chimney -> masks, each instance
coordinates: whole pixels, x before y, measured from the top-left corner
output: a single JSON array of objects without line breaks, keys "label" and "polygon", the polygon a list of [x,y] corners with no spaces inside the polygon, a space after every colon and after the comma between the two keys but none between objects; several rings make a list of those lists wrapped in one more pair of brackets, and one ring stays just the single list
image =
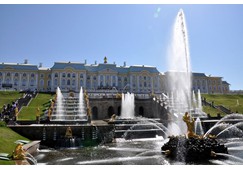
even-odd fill
[{"label": "chimney", "polygon": [[39,63],[39,68],[42,67],[42,63]]},{"label": "chimney", "polygon": [[85,58],[85,63],[83,64],[87,64],[87,60]]},{"label": "chimney", "polygon": [[26,58],[24,61],[24,64],[28,64],[28,60]]},{"label": "chimney", "polygon": [[97,65],[97,61],[95,61],[95,65]]},{"label": "chimney", "polygon": [[123,66],[126,67],[126,63],[125,61]]}]

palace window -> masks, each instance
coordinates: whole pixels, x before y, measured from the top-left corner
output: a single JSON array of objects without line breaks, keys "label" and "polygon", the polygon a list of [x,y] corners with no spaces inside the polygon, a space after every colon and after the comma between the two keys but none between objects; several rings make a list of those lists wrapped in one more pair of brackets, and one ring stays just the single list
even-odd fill
[{"label": "palace window", "polygon": [[70,79],[67,80],[67,85],[70,85]]},{"label": "palace window", "polygon": [[57,86],[58,84],[58,80],[56,78],[54,81],[54,85]]},{"label": "palace window", "polygon": [[67,77],[70,78],[71,76],[70,72],[69,74],[68,72]]},{"label": "palace window", "polygon": [[83,78],[83,74],[80,74],[80,78]]},{"label": "palace window", "polygon": [[18,84],[18,79],[15,79],[14,81],[14,85],[17,86]]},{"label": "palace window", "polygon": [[83,80],[80,80],[80,86],[83,86]]},{"label": "palace window", "polygon": [[0,72],[0,76],[2,76],[2,72]]},{"label": "palace window", "polygon": [[30,81],[30,86],[34,86],[35,82],[34,78],[33,80],[32,78]]},{"label": "palace window", "polygon": [[72,80],[72,86],[75,86],[75,80]]},{"label": "palace window", "polygon": [[64,80],[66,79],[62,79],[62,86],[65,86],[66,81]]},{"label": "palace window", "polygon": [[8,73],[7,72],[7,76],[10,76],[12,74]]},{"label": "palace window", "polygon": [[144,87],[147,87],[147,83],[145,81],[144,83]]},{"label": "palace window", "polygon": [[62,73],[62,77],[65,78],[66,76],[66,74],[64,73]]},{"label": "palace window", "polygon": [[74,74],[73,72],[72,77],[75,78],[76,76],[75,72]]},{"label": "palace window", "polygon": [[36,76],[35,75],[33,72],[31,75],[32,78]]},{"label": "palace window", "polygon": [[58,73],[55,73],[55,77],[57,78],[58,77]]},{"label": "palace window", "polygon": [[26,77],[27,76],[26,73],[23,73],[23,77]]},{"label": "palace window", "polygon": [[40,77],[43,78],[44,76],[44,74],[41,74]]},{"label": "palace window", "polygon": [[26,86],[26,79],[23,79],[22,82],[22,86]]},{"label": "palace window", "polygon": [[43,87],[44,85],[44,80],[42,78],[40,81],[40,86]]},{"label": "palace window", "polygon": [[17,73],[15,73],[15,77],[18,77],[20,75]]}]

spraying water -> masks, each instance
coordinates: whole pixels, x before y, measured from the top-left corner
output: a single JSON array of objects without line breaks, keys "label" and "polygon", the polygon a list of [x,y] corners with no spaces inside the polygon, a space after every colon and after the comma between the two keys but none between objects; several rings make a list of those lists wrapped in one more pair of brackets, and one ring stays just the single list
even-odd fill
[{"label": "spraying water", "polygon": [[134,118],[135,116],[134,109],[135,111],[135,100],[134,95],[132,92],[131,94],[127,92],[126,94],[122,94],[122,99],[121,114],[121,118]]},{"label": "spraying water", "polygon": [[[172,92],[174,94],[176,94],[175,99],[179,100],[179,102],[173,101],[174,105],[173,110],[174,110],[178,113],[183,114],[188,110],[190,114],[191,102],[191,69],[190,58],[188,38],[186,25],[185,18],[184,14],[182,10],[180,10],[177,15],[174,25],[173,31],[172,40],[169,50],[168,61],[169,70],[170,70],[167,75],[168,75],[168,85],[169,89],[168,90]],[[181,129],[182,133],[186,133],[186,128],[184,124],[184,122],[182,122],[182,124],[178,126],[183,128]]]},{"label": "spraying water", "polygon": [[203,130],[200,118],[198,117],[195,122],[195,130],[196,134],[201,135],[205,134],[204,133],[204,130]]},{"label": "spraying water", "polygon": [[85,111],[84,100],[83,91],[82,87],[81,87],[79,95],[79,105],[78,109],[79,111],[79,115],[83,116],[84,114],[85,116]]},{"label": "spraying water", "polygon": [[198,89],[198,109],[200,113],[202,110],[202,105],[201,96],[200,89]]},{"label": "spraying water", "polygon": [[57,115],[56,119],[62,119],[64,115],[63,100],[63,96],[59,87],[58,86],[56,91],[57,97],[57,102],[56,100],[57,104],[56,109]]}]

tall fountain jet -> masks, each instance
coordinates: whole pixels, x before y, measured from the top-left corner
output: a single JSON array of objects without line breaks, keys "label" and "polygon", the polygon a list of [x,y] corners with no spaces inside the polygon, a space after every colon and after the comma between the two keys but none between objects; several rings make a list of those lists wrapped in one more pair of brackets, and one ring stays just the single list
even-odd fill
[{"label": "tall fountain jet", "polygon": [[[182,115],[186,112],[190,112],[191,108],[191,71],[190,56],[189,47],[188,36],[185,18],[184,14],[182,9],[180,9],[176,17],[175,23],[174,23],[172,39],[168,52],[168,70],[169,70],[167,74],[168,84],[169,89],[167,90],[171,93],[173,93],[174,100],[173,112],[177,112],[177,115]],[[185,132],[187,130],[183,122],[179,125],[177,126],[182,127],[184,126],[184,128],[182,128],[182,132]],[[174,120],[175,123],[178,120]],[[177,118],[180,119],[182,118]]]},{"label": "tall fountain jet", "polygon": [[128,93],[124,94],[122,92],[122,98],[121,113],[121,118],[134,118],[135,116],[135,100],[134,95],[132,92],[131,94],[127,92]]},{"label": "tall fountain jet", "polygon": [[57,102],[56,109],[57,115],[56,119],[62,120],[64,115],[63,100],[63,96],[59,87],[58,86],[56,91],[57,97]]},{"label": "tall fountain jet", "polygon": [[80,88],[79,99],[79,107],[78,105],[79,114],[81,118],[85,116],[86,115],[85,112],[84,98],[83,91],[82,87]]}]

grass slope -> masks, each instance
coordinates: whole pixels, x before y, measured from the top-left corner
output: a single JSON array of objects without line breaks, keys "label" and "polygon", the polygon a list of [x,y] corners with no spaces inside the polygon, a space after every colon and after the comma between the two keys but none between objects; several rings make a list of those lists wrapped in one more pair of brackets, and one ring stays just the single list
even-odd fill
[{"label": "grass slope", "polygon": [[[16,145],[14,142],[17,140],[30,140],[18,134],[10,129],[11,128],[5,127],[0,127],[0,153],[7,153],[12,154],[13,150],[15,149]],[[0,165],[13,165],[16,163],[13,161],[0,160]]]},{"label": "grass slope", "polygon": [[[210,102],[214,101],[214,105],[222,105],[227,108],[231,110],[233,112],[237,112],[242,114],[243,112],[243,95],[238,95],[222,94],[202,94],[202,97],[205,97],[208,102]],[[238,100],[238,104],[237,102]]]},{"label": "grass slope", "polygon": [[54,94],[41,93],[37,93],[39,94],[32,100],[28,106],[22,108],[19,114],[18,119],[19,120],[35,120],[36,118],[36,111],[39,106],[40,109],[40,115],[41,117],[44,113],[44,110],[49,107],[50,101],[54,96]]}]

